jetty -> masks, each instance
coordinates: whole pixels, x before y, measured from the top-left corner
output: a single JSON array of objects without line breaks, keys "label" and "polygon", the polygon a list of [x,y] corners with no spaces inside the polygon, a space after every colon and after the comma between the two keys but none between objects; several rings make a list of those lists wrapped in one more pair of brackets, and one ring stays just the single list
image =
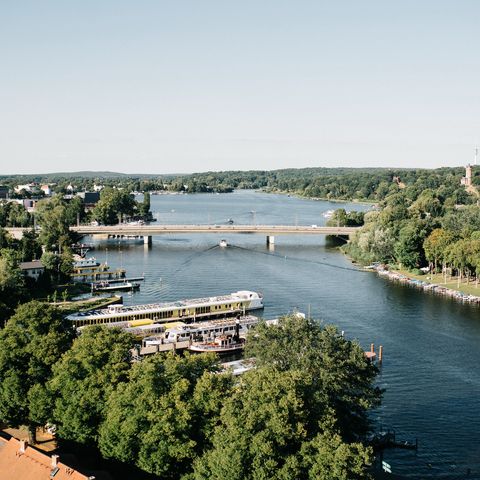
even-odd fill
[{"label": "jetty", "polygon": [[412,450],[418,450],[418,439],[415,439],[415,442],[408,441],[402,440],[397,440],[395,430],[389,430],[385,432],[380,432],[374,435],[369,441],[370,447],[371,445],[374,450],[379,451],[391,448],[396,448]]}]

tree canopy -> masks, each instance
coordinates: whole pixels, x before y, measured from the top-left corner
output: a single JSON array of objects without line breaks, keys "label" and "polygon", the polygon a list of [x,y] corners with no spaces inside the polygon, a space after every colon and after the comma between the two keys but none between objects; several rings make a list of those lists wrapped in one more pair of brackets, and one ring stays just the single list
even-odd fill
[{"label": "tree canopy", "polygon": [[257,367],[240,378],[220,413],[219,425],[214,430],[213,447],[195,462],[194,479],[266,479],[317,478],[333,480],[367,478],[366,467],[372,460],[372,450],[363,446],[361,440],[369,429],[368,410],[379,404],[381,393],[373,384],[376,373],[375,367],[367,362],[359,345],[346,340],[331,326],[323,327],[317,323],[298,317],[285,317],[275,326],[260,325],[248,338],[246,355],[254,355]]},{"label": "tree canopy", "polygon": [[108,396],[118,384],[127,380],[131,362],[130,350],[134,343],[134,339],[131,335],[117,329],[100,326],[90,326],[74,341],[71,347],[56,364],[53,369],[53,374],[47,386],[49,401],[53,406],[49,419],[56,424],[59,437],[87,444],[95,444],[98,438],[98,430],[106,415],[106,405]]},{"label": "tree canopy", "polygon": [[120,385],[110,397],[105,421],[100,430],[100,448],[104,456],[135,464],[145,471],[158,475],[162,478],[179,478],[191,470],[192,461],[199,456],[209,447],[213,428],[212,422],[216,423],[222,405],[232,386],[231,377],[215,375],[216,361],[215,356],[204,355],[179,357],[170,354],[166,356],[156,356],[147,359],[132,368],[128,382]]},{"label": "tree canopy", "polygon": [[53,367],[60,358],[62,354],[68,350],[74,336],[74,332],[57,309],[35,301],[20,305],[0,333],[0,419],[11,426],[28,425],[33,433],[35,425],[41,425],[45,419],[37,401],[47,381],[51,375]]}]

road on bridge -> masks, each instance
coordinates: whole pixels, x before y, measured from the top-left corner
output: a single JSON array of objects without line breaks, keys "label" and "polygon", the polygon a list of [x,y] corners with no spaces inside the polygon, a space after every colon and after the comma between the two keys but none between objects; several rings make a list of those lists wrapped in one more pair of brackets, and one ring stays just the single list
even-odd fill
[{"label": "road on bridge", "polygon": [[[269,235],[302,234],[326,235],[339,236],[349,236],[358,230],[361,227],[333,227],[310,225],[311,226],[291,225],[170,225],[166,224],[158,225],[131,225],[119,224],[110,226],[93,226],[89,225],[73,226],[69,229],[83,235],[150,236],[164,234],[215,233],[252,233]],[[6,228],[14,237],[21,238],[25,230],[31,230],[27,228]]]},{"label": "road on bridge", "polygon": [[110,226],[79,226],[71,227],[71,230],[84,235],[93,235],[97,234],[110,235],[129,235],[148,236],[173,233],[255,233],[268,235],[291,234],[341,235],[347,237],[356,231],[361,227],[330,227],[310,225],[311,226],[287,225],[168,225],[164,224],[160,225],[124,225],[123,224]]}]

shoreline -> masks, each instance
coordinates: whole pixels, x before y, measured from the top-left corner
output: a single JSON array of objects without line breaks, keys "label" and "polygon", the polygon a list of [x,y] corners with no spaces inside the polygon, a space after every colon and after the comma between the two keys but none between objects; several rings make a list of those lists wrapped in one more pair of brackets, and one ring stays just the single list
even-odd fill
[{"label": "shoreline", "polygon": [[457,289],[448,287],[445,283],[439,283],[433,282],[431,277],[425,277],[425,280],[421,279],[420,276],[397,270],[386,268],[384,266],[380,265],[376,267],[368,270],[375,272],[379,276],[388,280],[422,290],[425,292],[450,298],[463,303],[475,304],[480,305],[480,287],[477,295],[463,291],[458,287]]},{"label": "shoreline", "polygon": [[323,201],[333,203],[351,203],[362,204],[370,206],[376,205],[379,201],[356,199],[341,199],[321,197],[311,197],[297,193],[280,190],[265,190],[257,190],[260,192],[270,194],[276,194],[292,196],[298,198],[315,201]]}]

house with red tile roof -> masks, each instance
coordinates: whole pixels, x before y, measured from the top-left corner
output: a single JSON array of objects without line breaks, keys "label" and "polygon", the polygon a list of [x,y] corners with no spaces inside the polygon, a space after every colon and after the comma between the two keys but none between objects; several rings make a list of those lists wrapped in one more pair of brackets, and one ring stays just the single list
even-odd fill
[{"label": "house with red tile roof", "polygon": [[94,480],[95,477],[83,475],[76,470],[60,462],[58,455],[48,455],[28,445],[25,440],[18,440],[13,437],[7,439],[0,437],[0,480],[48,480],[52,479],[57,480]]}]

